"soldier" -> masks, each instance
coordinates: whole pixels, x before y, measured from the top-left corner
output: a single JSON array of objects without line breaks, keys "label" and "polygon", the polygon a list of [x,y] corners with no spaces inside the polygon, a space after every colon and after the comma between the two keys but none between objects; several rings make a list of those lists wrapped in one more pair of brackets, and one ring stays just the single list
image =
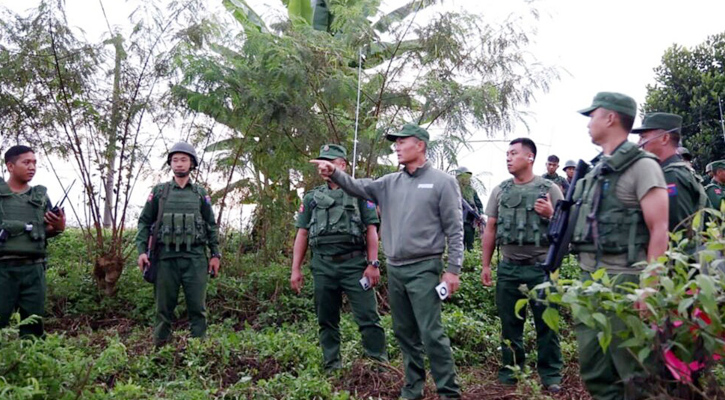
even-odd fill
[{"label": "soldier", "polygon": [[[156,320],[154,330],[154,344],[159,347],[167,343],[171,335],[171,325],[178,299],[179,286],[183,287],[190,323],[191,337],[205,337],[207,327],[205,299],[208,275],[216,276],[219,270],[221,255],[218,245],[218,234],[210,197],[204,188],[191,182],[188,174],[200,165],[194,148],[187,143],[179,142],[172,146],[167,157],[167,163],[172,169],[174,176],[172,181],[156,185],[149,196],[139,218],[136,242],[139,254],[138,265],[142,273],[150,264],[147,252],[152,226],[160,216],[159,241],[159,261],[157,277],[154,286],[156,309]],[[211,254],[209,259],[206,253],[207,246]]]},{"label": "soldier", "polygon": [[568,160],[565,164],[563,171],[565,172],[566,176],[567,183],[570,185],[573,179],[575,172],[577,164],[574,160]]},{"label": "soldier", "polygon": [[555,155],[550,155],[547,159],[546,167],[548,172],[542,176],[543,178],[551,181],[558,185],[563,194],[568,190],[569,183],[566,179],[557,174],[556,170],[558,169],[559,163],[559,158]]},{"label": "soldier", "polygon": [[[619,93],[601,92],[596,95],[591,106],[578,112],[591,118],[588,125],[592,142],[603,148],[597,165],[577,184],[574,198],[582,201],[572,238],[572,251],[579,254],[583,281],[591,280],[591,274],[598,269],[605,268],[615,285],[627,282],[639,283],[639,275],[645,267],[635,263],[657,259],[668,247],[668,197],[663,173],[654,156],[626,140],[636,116],[636,102],[630,97]],[[624,323],[613,314],[607,316],[612,327],[612,340],[605,353],[600,346],[597,330],[580,323],[575,326],[579,351],[581,376],[588,390],[596,400],[638,397],[633,379],[637,377],[638,362],[621,343],[617,332],[625,328]]]},{"label": "soldier", "polygon": [[[440,398],[460,398],[460,392],[449,340],[445,333],[441,320],[441,300],[434,289],[441,281],[446,283],[449,295],[455,293],[459,286],[459,277],[463,256],[462,202],[457,182],[452,176],[434,168],[425,156],[430,134],[418,125],[406,124],[399,132],[387,135],[387,140],[394,141],[399,163],[406,167],[401,171],[386,175],[376,180],[366,179],[353,179],[329,161],[312,159],[323,177],[329,177],[349,194],[375,201],[380,207],[382,214],[382,239],[388,266],[388,292],[395,335],[400,345],[405,369],[405,382],[400,397],[407,399],[422,398],[425,381],[424,349],[428,356],[431,370]],[[448,268],[440,277],[443,267],[442,256],[448,244]]]},{"label": "soldier", "polygon": [[705,175],[702,182],[703,186],[705,186],[709,185],[712,181],[713,175],[712,166],[713,162],[709,163],[705,166]]},{"label": "soldier", "polygon": [[712,206],[719,211],[722,207],[722,201],[725,200],[725,160],[719,160],[713,162],[708,165],[711,169],[712,173],[712,182],[706,186],[705,190]]},{"label": "soldier", "polygon": [[709,205],[707,197],[694,171],[681,157],[678,153],[678,144],[680,140],[680,133],[682,122],[682,117],[674,114],[655,112],[644,116],[642,126],[632,130],[632,133],[640,135],[639,145],[643,149],[655,155],[658,159],[663,170],[669,198],[669,231],[673,232],[690,225],[681,225],[681,221],[685,221],[695,212]]},{"label": "soldier", "polygon": [[[515,384],[516,380],[512,366],[517,365],[523,369],[525,362],[523,339],[524,321],[514,313],[517,300],[527,298],[518,287],[525,285],[530,289],[545,281],[545,272],[535,264],[545,260],[548,249],[546,234],[549,220],[554,214],[553,204],[564,197],[558,185],[532,173],[536,150],[534,142],[526,138],[519,138],[510,142],[506,160],[508,171],[514,177],[503,182],[493,190],[486,206],[488,221],[484,234],[481,281],[486,286],[491,286],[491,260],[496,244],[500,245],[500,251],[503,257],[498,266],[496,289],[496,304],[502,327],[502,362],[498,375],[499,381],[505,384]],[[530,302],[536,328],[538,355],[537,368],[542,384],[552,393],[560,392],[562,360],[559,341],[555,332],[543,321],[542,316],[545,306]]]},{"label": "soldier", "polygon": [[[379,281],[378,241],[377,228],[379,221],[374,203],[352,197],[340,189],[338,185],[326,178],[327,183],[314,189],[305,195],[296,221],[297,233],[294,246],[294,253],[290,285],[299,294],[303,283],[302,264],[308,245],[312,248],[311,268],[313,275],[315,306],[319,326],[320,344],[322,348],[325,370],[330,371],[341,368],[339,323],[343,292],[347,294],[354,317],[362,336],[362,343],[366,355],[379,361],[387,362],[385,336],[377,309],[375,291],[362,287],[359,281],[364,277],[368,279],[370,287],[374,287]],[[342,170],[347,168],[346,149],[340,145],[330,144],[322,146],[318,160],[329,160]]]},{"label": "soldier", "polygon": [[677,153],[681,158],[687,165],[688,167],[692,168],[692,163],[693,157],[691,153],[687,148],[683,147],[678,147],[677,149]]},{"label": "soldier", "polygon": [[[51,211],[51,203],[48,197],[46,188],[40,185],[34,186],[29,185],[36,172],[36,159],[34,151],[26,146],[19,145],[9,148],[3,157],[9,173],[7,182],[0,178],[0,328],[6,327],[12,314],[18,310],[22,319],[34,315],[43,318],[46,287],[45,273],[46,265],[46,239],[62,233],[65,228],[65,215],[62,209],[55,213]],[[42,319],[34,323],[19,326],[20,335],[42,337],[45,332]]]},{"label": "soldier", "polygon": [[[472,173],[465,167],[460,167],[457,171],[456,177],[459,185],[463,201],[466,201],[470,207],[480,215],[482,214],[482,203],[476,191],[471,185],[471,181]],[[470,213],[466,213],[464,209],[464,218],[463,222],[464,226],[464,246],[466,251],[472,251],[475,238],[476,226],[481,221],[477,221],[474,215]]]}]

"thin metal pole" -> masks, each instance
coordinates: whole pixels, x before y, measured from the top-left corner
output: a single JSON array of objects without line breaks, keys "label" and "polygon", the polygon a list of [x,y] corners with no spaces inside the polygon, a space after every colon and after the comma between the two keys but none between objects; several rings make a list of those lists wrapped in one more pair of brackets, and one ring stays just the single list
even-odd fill
[{"label": "thin metal pole", "polygon": [[361,91],[361,79],[362,51],[360,47],[359,51],[358,68],[358,85],[357,92],[356,113],[355,118],[354,141],[353,153],[352,168],[352,177],[355,178],[356,171],[357,157],[358,132],[359,118],[360,103]]},{"label": "thin metal pole", "polygon": [[723,133],[723,137],[725,141],[725,121],[723,118],[722,100],[719,98],[718,97],[718,102],[720,114],[720,120]]}]

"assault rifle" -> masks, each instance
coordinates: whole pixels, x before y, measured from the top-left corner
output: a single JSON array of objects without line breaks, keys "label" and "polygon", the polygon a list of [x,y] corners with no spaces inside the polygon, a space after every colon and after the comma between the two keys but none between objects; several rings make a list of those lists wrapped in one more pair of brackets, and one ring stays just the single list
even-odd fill
[{"label": "assault rifle", "polygon": [[159,231],[163,215],[164,205],[170,189],[170,184],[168,183],[163,186],[162,197],[159,199],[157,217],[155,221],[150,228],[151,234],[148,240],[147,254],[149,262],[145,267],[143,273],[143,279],[148,282],[153,284],[156,280],[158,271],[158,266],[160,259],[160,252]]},{"label": "assault rifle", "polygon": [[[550,245],[545,261],[537,265],[543,269],[546,274],[546,281],[550,281],[550,275],[560,267],[564,257],[569,253],[569,246],[574,228],[574,224],[569,222],[575,222],[578,216],[580,203],[574,201],[573,197],[577,181],[585,176],[589,169],[589,165],[582,160],[579,160],[572,180],[567,191],[565,199],[557,201],[554,213],[548,228],[547,235]],[[541,298],[542,293],[538,294]]]},{"label": "assault rifle", "polygon": [[462,199],[463,215],[463,221],[465,222],[468,216],[468,215],[472,215],[474,218],[474,220],[478,221],[482,227],[486,225],[486,222],[481,215],[477,213],[465,199]]}]

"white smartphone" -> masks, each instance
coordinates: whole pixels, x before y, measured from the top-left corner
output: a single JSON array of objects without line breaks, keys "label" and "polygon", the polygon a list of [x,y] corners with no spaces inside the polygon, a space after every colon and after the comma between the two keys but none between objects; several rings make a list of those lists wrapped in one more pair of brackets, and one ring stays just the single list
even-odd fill
[{"label": "white smartphone", "polygon": [[359,280],[360,284],[364,290],[369,290],[370,288],[370,283],[369,279],[365,276],[364,276]]}]

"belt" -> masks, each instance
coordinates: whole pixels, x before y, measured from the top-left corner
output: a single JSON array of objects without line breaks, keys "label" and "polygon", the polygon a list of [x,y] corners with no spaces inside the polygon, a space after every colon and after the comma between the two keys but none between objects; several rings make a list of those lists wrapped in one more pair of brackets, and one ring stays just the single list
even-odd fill
[{"label": "belt", "polygon": [[30,259],[24,258],[0,258],[0,264],[24,265],[29,265],[34,264],[41,263],[45,262],[45,258]]},{"label": "belt", "polygon": [[321,258],[327,260],[335,262],[339,262],[348,260],[365,254],[365,252],[363,251],[357,250],[359,251],[355,251],[348,253],[343,253],[345,254],[331,256],[327,255],[320,255]]},{"label": "belt", "polygon": [[514,265],[519,266],[527,266],[534,265],[538,263],[543,261],[542,259],[538,258],[532,258],[524,260],[515,260],[505,257],[504,256],[503,261],[503,262]]}]

